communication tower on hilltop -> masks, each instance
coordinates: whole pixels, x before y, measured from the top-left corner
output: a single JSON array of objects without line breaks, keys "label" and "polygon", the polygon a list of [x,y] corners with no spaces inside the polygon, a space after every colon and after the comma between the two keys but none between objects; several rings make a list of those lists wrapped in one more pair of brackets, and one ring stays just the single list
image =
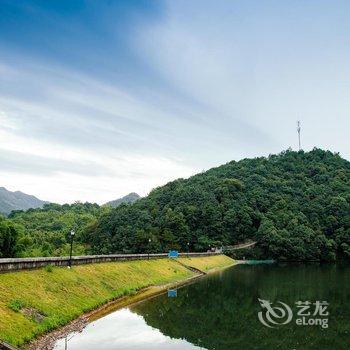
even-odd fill
[{"label": "communication tower on hilltop", "polygon": [[297,127],[298,137],[299,151],[301,150],[301,138],[300,134],[301,130],[301,126],[300,121],[297,121]]}]

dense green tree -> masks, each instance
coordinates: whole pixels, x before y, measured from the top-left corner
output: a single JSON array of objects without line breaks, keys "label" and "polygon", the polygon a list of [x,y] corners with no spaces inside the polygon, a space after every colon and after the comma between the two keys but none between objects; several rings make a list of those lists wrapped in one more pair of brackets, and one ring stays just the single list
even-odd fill
[{"label": "dense green tree", "polygon": [[13,223],[8,220],[6,220],[0,215],[0,258],[6,258],[15,256],[15,255],[20,247],[18,243],[19,230]]},{"label": "dense green tree", "polygon": [[70,230],[76,230],[74,249],[74,254],[80,254],[87,253],[89,246],[85,238],[87,227],[91,227],[101,213],[110,209],[100,207],[96,204],[78,202],[71,205],[47,204],[41,209],[30,209],[26,211],[13,211],[9,216],[10,221],[22,228],[21,235],[17,237],[17,250],[12,252],[11,256],[53,256],[68,255],[70,248]]}]

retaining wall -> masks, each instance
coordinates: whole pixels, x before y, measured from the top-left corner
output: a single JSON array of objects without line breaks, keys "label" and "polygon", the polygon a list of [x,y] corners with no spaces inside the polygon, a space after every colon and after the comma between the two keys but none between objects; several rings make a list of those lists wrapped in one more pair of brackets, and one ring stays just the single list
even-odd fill
[{"label": "retaining wall", "polygon": [[[14,258],[0,259],[0,272],[20,270],[33,269],[44,267],[48,265],[57,266],[69,266],[70,257],[36,257],[34,258]],[[151,259],[168,258],[168,253],[160,253],[158,254],[125,254],[103,255],[76,256],[72,257],[72,266],[76,265],[96,263],[132,260]],[[180,257],[184,257],[188,256],[192,257],[199,256],[205,256],[218,255],[221,253],[208,252],[204,253],[179,253]]]}]

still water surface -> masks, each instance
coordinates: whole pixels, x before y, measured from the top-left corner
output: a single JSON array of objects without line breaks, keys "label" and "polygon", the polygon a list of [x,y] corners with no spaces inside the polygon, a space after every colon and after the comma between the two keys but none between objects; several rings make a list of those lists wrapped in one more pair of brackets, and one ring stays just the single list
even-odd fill
[{"label": "still water surface", "polygon": [[[170,298],[165,294],[130,307],[116,311],[90,324],[80,333],[74,333],[56,343],[55,350],[159,350],[181,350],[204,349],[212,350],[289,349],[332,349],[336,350],[350,349],[350,267],[341,265],[239,265],[216,274],[210,275],[192,284],[179,289],[176,298]],[[328,319],[328,328],[323,328],[319,325],[296,325],[296,319],[300,317],[296,313],[302,309],[297,307],[297,301],[326,301],[330,305],[323,310],[323,314],[329,312],[328,316],[312,315],[315,311],[315,304],[302,313],[312,313],[304,319],[319,318]],[[263,310],[258,299],[270,300],[273,306],[281,306],[280,301],[288,305],[292,312],[292,320],[286,324],[280,324],[287,320],[289,316],[279,319],[270,318],[278,324],[271,324],[266,318],[266,310],[261,314],[266,322],[275,328],[268,328],[259,321],[258,313]]]}]

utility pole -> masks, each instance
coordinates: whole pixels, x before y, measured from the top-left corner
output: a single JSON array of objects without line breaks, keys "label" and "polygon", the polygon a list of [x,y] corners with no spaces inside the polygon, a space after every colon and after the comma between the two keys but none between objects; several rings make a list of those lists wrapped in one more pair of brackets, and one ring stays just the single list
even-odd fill
[{"label": "utility pole", "polygon": [[150,255],[151,245],[151,238],[149,238],[148,243],[149,243],[148,246],[148,261],[150,259]]},{"label": "utility pole", "polygon": [[301,130],[301,126],[300,121],[297,121],[297,126],[298,138],[299,148],[299,152],[301,149],[301,138],[300,134]]},{"label": "utility pole", "polygon": [[70,251],[70,256],[68,268],[71,268],[72,264],[72,257],[73,241],[75,233],[75,232],[73,229],[70,233],[71,238]]}]

